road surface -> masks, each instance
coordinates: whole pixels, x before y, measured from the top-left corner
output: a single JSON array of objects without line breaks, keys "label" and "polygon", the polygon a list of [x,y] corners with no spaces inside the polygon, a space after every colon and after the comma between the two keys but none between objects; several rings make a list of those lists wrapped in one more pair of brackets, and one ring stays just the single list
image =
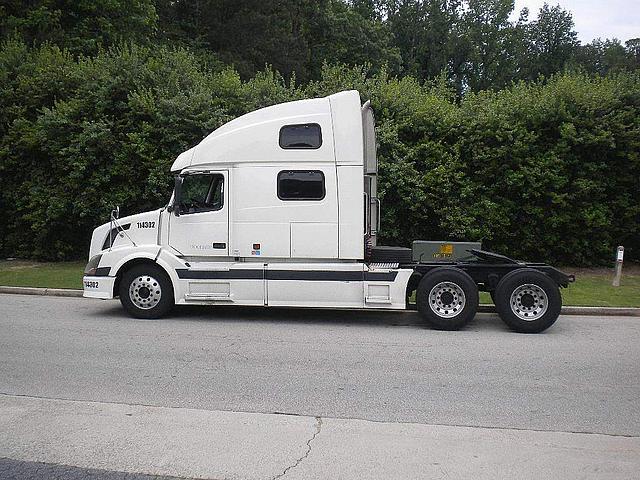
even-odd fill
[{"label": "road surface", "polygon": [[541,473],[568,478],[635,478],[640,468],[640,318],[564,316],[543,335],[512,334],[495,315],[481,315],[463,332],[439,332],[424,327],[415,313],[185,307],[178,309],[169,319],[137,320],[126,317],[118,302],[36,296],[0,295],[0,458],[0,473],[25,478],[45,470],[71,478],[133,478],[125,474],[146,474],[201,478],[445,478],[540,478]]}]

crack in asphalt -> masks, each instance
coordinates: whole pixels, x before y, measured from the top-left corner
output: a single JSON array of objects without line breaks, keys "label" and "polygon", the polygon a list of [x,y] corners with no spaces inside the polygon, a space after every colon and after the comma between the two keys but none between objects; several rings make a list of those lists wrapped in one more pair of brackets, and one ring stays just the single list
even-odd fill
[{"label": "crack in asphalt", "polygon": [[279,479],[283,477],[291,470],[297,467],[303,460],[307,458],[310,453],[312,449],[311,444],[316,437],[320,433],[322,425],[322,417],[315,417],[316,421],[316,430],[306,443],[307,449],[305,453],[300,457],[292,464],[286,467],[283,472],[271,478],[271,480],[275,480]]}]

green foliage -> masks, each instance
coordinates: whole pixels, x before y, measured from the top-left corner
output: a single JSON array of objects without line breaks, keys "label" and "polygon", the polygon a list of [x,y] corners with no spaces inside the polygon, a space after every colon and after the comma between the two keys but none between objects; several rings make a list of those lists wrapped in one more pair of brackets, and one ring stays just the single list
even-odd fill
[{"label": "green foliage", "polygon": [[129,212],[149,209],[165,202],[170,188],[169,167],[175,156],[224,123],[245,111],[247,92],[237,73],[231,69],[211,70],[186,50],[129,46],[117,47],[91,58],[74,59],[56,47],[46,45],[30,52],[18,43],[8,43],[0,52],[0,65],[14,65],[14,69],[5,74],[7,81],[0,92],[4,129],[0,147],[0,184],[2,207],[9,212],[1,224],[2,251],[25,257],[58,259],[78,256],[85,248],[89,233],[98,219],[104,219],[113,205],[120,204]]},{"label": "green foliage", "polygon": [[606,73],[637,69],[640,65],[640,39],[634,39],[626,42],[626,49],[617,39],[607,40],[596,39],[580,48],[575,58],[574,62],[588,73],[593,74],[606,75]]},{"label": "green foliage", "polygon": [[[640,207],[637,198],[640,191],[640,165],[637,151],[640,128],[638,113],[640,87],[638,75],[591,79],[583,75],[565,75],[554,76],[548,83],[522,84],[501,92],[469,95],[460,107],[463,113],[460,152],[466,175],[475,177],[473,197],[494,204],[492,208],[481,203],[467,210],[490,247],[523,258],[548,258],[560,263],[590,264],[611,259],[615,244],[625,244],[637,259]],[[494,212],[493,220],[483,226],[483,220],[490,211]]]},{"label": "green foliage", "polygon": [[0,254],[45,259],[62,259],[83,256],[91,231],[117,203],[127,214],[163,205],[172,186],[168,168],[175,157],[219,126],[241,114],[279,102],[324,95],[352,87],[371,100],[377,114],[384,241],[403,245],[416,238],[484,239],[487,247],[518,257],[581,264],[607,262],[616,244],[625,244],[628,257],[640,259],[640,165],[639,89],[640,40],[599,40],[580,46],[570,12],[544,4],[533,22],[524,8],[517,22],[509,19],[515,4],[510,0],[169,0],[6,0],[0,4],[0,203]]},{"label": "green foliage", "polygon": [[517,257],[530,260],[543,259],[563,264],[594,264],[610,261],[617,244],[625,244],[629,258],[638,258],[640,251],[640,157],[638,150],[640,135],[640,76],[630,75],[594,79],[578,74],[565,74],[551,78],[547,83],[520,84],[496,93],[486,92],[467,95],[458,106],[439,86],[419,88],[406,79],[389,81],[383,89],[393,89],[390,97],[380,98],[372,91],[373,104],[378,114],[383,202],[383,233],[388,243],[406,244],[414,238],[464,240],[484,240],[485,247]]},{"label": "green foliage", "polygon": [[29,44],[39,44],[50,42],[67,49],[74,54],[92,54],[97,52],[100,47],[107,47],[119,41],[128,40],[145,41],[156,30],[157,16],[153,0],[35,0],[27,2],[16,0],[5,0],[0,8],[0,38],[17,37]]},{"label": "green foliage", "polygon": [[518,258],[577,264],[595,264],[609,261],[616,245],[625,244],[628,258],[640,259],[640,75],[623,72],[593,79],[586,74],[566,73],[532,83],[519,83],[501,91],[470,93],[458,100],[445,75],[425,84],[411,77],[395,78],[386,69],[324,64],[316,80],[300,86],[268,67],[246,81],[233,69],[186,49],[121,44],[90,57],[78,57],[49,43],[33,49],[19,41],[8,41],[0,49],[0,206],[4,215],[0,227],[0,254],[43,259],[64,259],[84,256],[93,227],[107,219],[110,208],[119,203],[124,215],[159,207],[167,201],[171,189],[170,166],[175,157],[224,123],[250,110],[290,100],[325,95],[349,88],[360,90],[363,100],[370,98],[376,112],[383,214],[383,240],[388,244],[407,244],[414,239],[483,239],[487,247]]},{"label": "green foliage", "polygon": [[379,67],[386,63],[400,65],[400,53],[391,43],[392,34],[379,17],[372,16],[364,4],[355,9],[341,0],[195,0],[158,0],[160,38],[184,45],[216,52],[222,60],[233,65],[243,78],[249,78],[269,64],[288,79],[295,73],[296,77],[305,82],[312,78],[317,78],[323,61],[347,63],[351,65],[369,63]]},{"label": "green foliage", "polygon": [[430,81],[444,75],[460,96],[469,91],[502,88],[520,80],[535,80],[570,68],[600,74],[616,71],[637,69],[640,64],[640,39],[629,39],[624,46],[616,39],[598,40],[580,46],[571,13],[558,6],[542,5],[535,20],[529,21],[529,9],[523,9],[517,21],[512,20],[514,0],[80,0],[4,0],[0,5],[0,40],[20,39],[29,46],[49,43],[66,50],[73,56],[94,55],[99,51],[124,42],[185,47],[214,62],[220,61],[233,66],[243,80],[248,80],[269,65],[289,82],[292,78],[304,84],[311,80],[319,80],[322,64],[368,65],[376,74],[384,68],[396,75],[410,75],[422,81]]},{"label": "green foliage", "polygon": [[525,51],[521,61],[524,74],[521,78],[534,79],[541,75],[547,76],[560,71],[570,63],[577,53],[579,45],[574,27],[572,16],[569,12],[565,11],[558,5],[551,7],[545,3],[538,13],[538,18],[525,27],[526,33]]}]

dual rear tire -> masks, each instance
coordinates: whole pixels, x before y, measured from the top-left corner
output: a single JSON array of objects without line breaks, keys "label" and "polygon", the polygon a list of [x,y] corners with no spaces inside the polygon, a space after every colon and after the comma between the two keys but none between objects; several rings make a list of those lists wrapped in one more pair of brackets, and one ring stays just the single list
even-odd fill
[{"label": "dual rear tire", "polygon": [[[534,269],[522,268],[508,273],[501,279],[492,295],[499,316],[512,330],[524,333],[538,333],[550,327],[557,319],[560,313],[562,302],[558,286],[550,277]],[[417,308],[424,320],[436,329],[447,330],[457,330],[468,324],[475,316],[478,306],[478,289],[476,283],[466,272],[454,267],[442,267],[434,270],[425,275],[419,283],[416,293]]]},{"label": "dual rear tire", "polygon": [[476,283],[466,272],[454,267],[442,267],[434,270],[423,277],[418,286],[416,293],[416,301],[418,310],[424,320],[436,329],[445,330],[458,330],[470,322],[475,316],[479,301],[478,289]]},{"label": "dual rear tire", "polygon": [[528,268],[522,268],[506,274],[499,282],[494,293],[493,298],[496,309],[502,320],[513,330],[522,333],[538,333],[550,327],[557,319],[560,314],[562,303],[561,295],[557,284],[548,276],[536,270]]}]

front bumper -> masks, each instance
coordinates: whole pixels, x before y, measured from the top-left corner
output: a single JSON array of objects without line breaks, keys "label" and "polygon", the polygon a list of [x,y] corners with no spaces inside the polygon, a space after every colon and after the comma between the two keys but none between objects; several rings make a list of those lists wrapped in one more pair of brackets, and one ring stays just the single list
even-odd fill
[{"label": "front bumper", "polygon": [[116,277],[104,276],[83,276],[83,297],[103,299],[110,299],[114,298],[113,291]]}]

